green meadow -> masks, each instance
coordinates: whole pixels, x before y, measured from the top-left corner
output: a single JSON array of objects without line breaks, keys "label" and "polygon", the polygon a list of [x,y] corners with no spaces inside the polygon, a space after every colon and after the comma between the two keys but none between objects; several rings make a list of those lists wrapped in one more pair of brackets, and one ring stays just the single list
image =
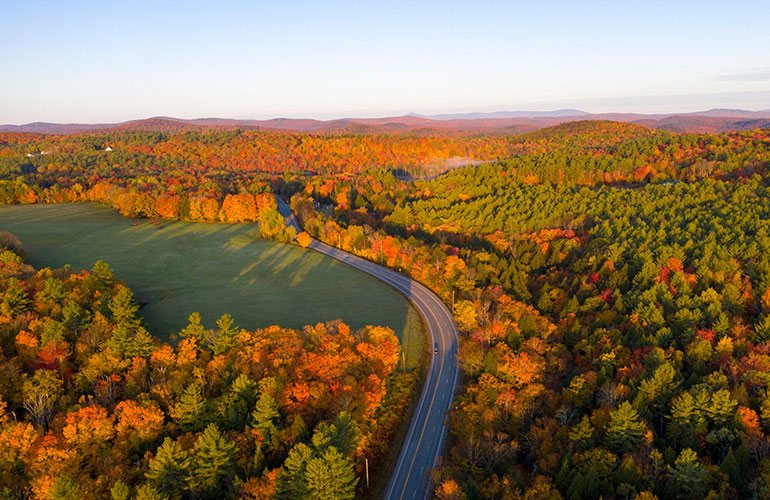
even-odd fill
[{"label": "green meadow", "polygon": [[367,275],[326,256],[295,246],[258,239],[258,228],[253,224],[225,224],[173,221],[161,221],[159,227],[149,221],[124,218],[109,208],[92,204],[65,204],[61,205],[25,205],[0,207],[0,231],[11,232],[21,239],[29,263],[37,267],[62,267],[70,264],[74,270],[89,268],[99,259],[105,260],[135,293],[146,326],[156,336],[167,339],[184,327],[191,312],[198,311],[209,328],[220,315],[230,313],[239,327],[251,329],[273,325],[295,328],[340,318],[355,330],[369,324],[390,326],[402,340],[408,368],[415,365],[422,351],[423,337],[419,315],[406,299],[390,287]]}]

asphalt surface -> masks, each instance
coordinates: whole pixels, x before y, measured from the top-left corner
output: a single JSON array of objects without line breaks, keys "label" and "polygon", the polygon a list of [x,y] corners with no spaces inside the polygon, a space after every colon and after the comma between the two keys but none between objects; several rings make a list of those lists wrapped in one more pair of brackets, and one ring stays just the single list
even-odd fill
[{"label": "asphalt surface", "polygon": [[[383,498],[387,500],[419,500],[431,497],[432,489],[429,475],[443,451],[446,439],[445,414],[452,404],[459,379],[459,371],[457,363],[458,333],[450,311],[438,297],[424,286],[397,272],[325,244],[314,239],[310,244],[309,248],[341,261],[369,274],[394,287],[411,301],[423,317],[431,339],[430,354],[431,358],[427,376],[413,414],[407,433]],[[287,203],[276,196],[279,209],[287,224],[294,227],[299,234],[301,230]],[[438,353],[433,355],[433,345],[437,346]]]}]

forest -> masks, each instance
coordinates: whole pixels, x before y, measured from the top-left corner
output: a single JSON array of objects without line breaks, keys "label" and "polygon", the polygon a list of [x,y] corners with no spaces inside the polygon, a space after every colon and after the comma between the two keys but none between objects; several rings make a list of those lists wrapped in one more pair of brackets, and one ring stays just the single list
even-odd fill
[{"label": "forest", "polygon": [[[131,216],[219,221],[258,221],[264,237],[291,241],[268,193],[286,196],[307,235],[405,273],[429,287],[451,306],[460,331],[461,390],[447,419],[451,435],[443,464],[433,471],[434,495],[440,500],[770,498],[770,130],[711,135],[677,134],[610,122],[575,122],[519,136],[347,136],[228,131],[176,134],[126,132],[59,137],[4,133],[0,139],[0,204],[98,201]],[[30,491],[80,492],[71,475],[88,460],[92,491],[129,494],[205,497],[221,484],[242,498],[310,498],[313,473],[338,468],[346,492],[360,486],[361,458],[393,432],[392,416],[414,385],[394,375],[399,350],[393,334],[378,328],[355,333],[336,323],[293,331],[238,332],[227,317],[215,332],[200,332],[193,317],[178,346],[161,345],[142,329],[129,293],[100,266],[83,275],[25,267],[16,244],[7,236],[3,265],[3,368],[3,440],[15,443],[4,459],[3,484],[22,484]],[[122,425],[120,404],[156,413],[159,431],[143,440]],[[435,158],[465,157],[476,163],[420,179]],[[40,422],[26,405],[41,386],[50,391]],[[78,434],[102,427],[77,425],[86,418],[106,420],[104,434],[79,441]],[[199,480],[196,464],[214,463],[210,455],[228,459]],[[46,290],[49,276],[63,283],[56,300]],[[224,399],[249,409],[226,417]],[[194,424],[181,415],[202,400]],[[362,366],[375,367],[377,381],[361,378]],[[309,362],[287,363],[293,348]],[[73,326],[74,309],[88,320]],[[167,489],[161,477],[180,482]],[[111,465],[130,472],[120,478]]]},{"label": "forest", "polygon": [[241,330],[227,313],[218,319],[214,330],[203,328],[200,315],[193,311],[175,346],[159,341],[144,328],[131,291],[117,279],[109,265],[99,260],[91,270],[78,273],[68,269],[36,269],[24,263],[22,245],[14,236],[3,232],[0,237],[0,330],[2,334],[0,364],[0,482],[3,498],[109,498],[113,499],[208,498],[354,498],[365,458],[375,465],[382,460],[414,388],[417,374],[397,374],[400,351],[399,341],[389,328],[370,326],[355,332],[339,321],[290,330],[276,326],[256,331]]}]

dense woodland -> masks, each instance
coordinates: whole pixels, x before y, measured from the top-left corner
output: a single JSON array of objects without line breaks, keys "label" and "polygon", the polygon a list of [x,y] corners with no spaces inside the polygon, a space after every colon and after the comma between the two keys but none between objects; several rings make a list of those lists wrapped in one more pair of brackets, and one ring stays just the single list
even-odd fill
[{"label": "dense woodland", "polygon": [[416,386],[417,373],[397,374],[400,344],[390,329],[372,326],[353,332],[340,321],[306,327],[300,331],[273,327],[251,332],[238,328],[228,314],[218,319],[216,330],[204,329],[199,315],[193,312],[176,345],[163,344],[143,327],[131,291],[114,277],[109,265],[99,260],[91,271],[76,273],[68,269],[35,269],[24,263],[20,242],[7,232],[0,235],[0,433],[0,489],[1,498],[78,499],[82,498],[141,499],[221,498],[350,499],[365,488],[360,483],[365,458],[375,465],[382,462]]},{"label": "dense woodland", "polygon": [[[320,136],[274,133],[108,134],[58,137],[5,134],[0,147],[0,203],[96,201],[113,206],[126,215],[204,220],[257,220],[265,236],[288,240],[265,193],[286,195],[308,235],[409,274],[431,288],[452,306],[461,335],[462,388],[448,420],[452,436],[444,464],[434,472],[437,499],[604,499],[770,498],[770,131],[763,130],[717,135],[678,135],[625,124],[576,122],[521,136],[458,137]],[[228,471],[231,487],[267,488],[269,470],[277,470],[273,485],[281,485],[291,454],[262,450],[262,475],[251,475],[236,461]],[[170,412],[174,405],[148,396],[164,413],[169,434],[192,461],[210,422],[205,419],[196,430],[186,429]],[[422,173],[428,158],[456,156],[488,163],[463,167],[428,180],[402,181],[393,172]],[[55,415],[48,431],[25,409],[23,396],[4,397],[19,422],[7,417],[4,424],[34,429],[33,450],[41,436],[57,435]],[[340,416],[327,408],[312,416],[301,413],[308,437],[343,417],[355,422],[362,437],[374,432],[358,413]],[[161,451],[147,446],[125,486],[159,489],[145,471]],[[89,405],[65,383],[70,405],[99,406],[117,422],[112,406],[97,399]],[[283,431],[291,427],[285,393],[270,393],[278,405]],[[221,437],[256,429],[256,418],[233,430],[214,420]],[[20,358],[18,335],[29,326],[3,337],[10,353]],[[271,376],[287,385],[294,382],[294,371]],[[361,454],[341,453],[359,468]],[[257,375],[252,373],[259,399],[264,392]],[[32,377],[36,367],[27,365],[17,371]],[[57,411],[65,432],[65,403]],[[219,355],[239,359],[240,348]],[[51,155],[25,156],[45,147]],[[115,478],[109,471],[96,471],[93,476]],[[229,392],[219,387],[203,399]],[[134,342],[138,331],[116,342]],[[326,331],[340,336],[339,327],[326,326]],[[313,455],[313,441],[301,440]]]}]

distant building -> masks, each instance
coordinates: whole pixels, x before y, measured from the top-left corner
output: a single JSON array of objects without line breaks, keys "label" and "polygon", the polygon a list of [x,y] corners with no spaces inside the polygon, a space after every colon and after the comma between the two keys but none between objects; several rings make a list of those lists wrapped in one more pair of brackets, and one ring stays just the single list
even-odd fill
[{"label": "distant building", "polygon": [[35,155],[31,153],[27,153],[27,155],[25,156],[30,157],[34,157]]},{"label": "distant building", "polygon": [[52,153],[49,151],[40,151],[40,155],[48,155]]},{"label": "distant building", "polygon": [[103,150],[109,152],[113,151],[113,149],[109,146],[108,146]]}]

